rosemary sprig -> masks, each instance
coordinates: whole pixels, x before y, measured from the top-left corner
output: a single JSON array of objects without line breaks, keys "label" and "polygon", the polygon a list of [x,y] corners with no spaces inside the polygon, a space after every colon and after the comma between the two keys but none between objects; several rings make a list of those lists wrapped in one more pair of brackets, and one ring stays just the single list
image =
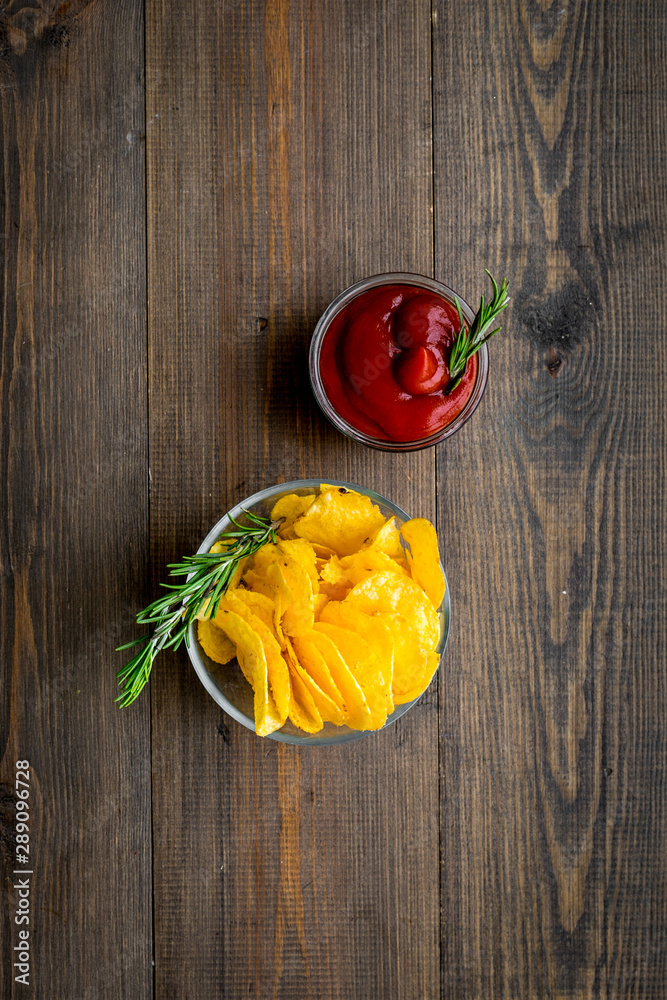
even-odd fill
[{"label": "rosemary sprig", "polygon": [[487,304],[482,295],[479,309],[469,329],[466,326],[458,299],[456,301],[460,324],[460,328],[451,350],[449,362],[450,380],[444,388],[445,395],[451,393],[459,384],[465,372],[468,360],[478,351],[481,346],[500,330],[500,326],[487,332],[500,312],[507,306],[509,299],[507,293],[508,283],[505,278],[499,288],[497,283],[488,270],[486,270],[493,287],[493,299]]},{"label": "rosemary sprig", "polygon": [[249,523],[241,525],[229,515],[235,529],[226,533],[218,540],[227,543],[223,551],[216,553],[203,553],[183,557],[182,562],[168,565],[173,577],[186,576],[187,580],[174,584],[160,584],[170,592],[157,599],[137,615],[137,623],[154,625],[152,633],[118,647],[117,651],[128,649],[140,643],[146,643],[117,675],[121,693],[116,700],[123,707],[132,703],[147,683],[157,654],[164,648],[178,648],[184,638],[188,644],[188,629],[205,605],[213,617],[240,561],[253,554],[267,542],[277,543],[276,532],[282,520],[272,521],[244,511]]}]

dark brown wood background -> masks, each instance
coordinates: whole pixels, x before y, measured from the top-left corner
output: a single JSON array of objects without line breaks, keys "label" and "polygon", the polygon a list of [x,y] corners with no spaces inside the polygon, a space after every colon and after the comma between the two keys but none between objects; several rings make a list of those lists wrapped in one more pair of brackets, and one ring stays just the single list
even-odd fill
[{"label": "dark brown wood background", "polygon": [[[411,0],[280,0],[12,1],[0,3],[1,496],[0,707],[1,997],[68,1000],[204,998],[306,1000],[572,1000],[663,1000],[667,993],[667,613],[665,495],[667,344],[667,7],[659,0]],[[201,687],[183,650],[159,662],[150,692],[127,711],[114,708],[116,645],[133,634],[133,614],[151,598],[171,559],[192,550],[225,509],[264,485],[310,475],[370,484],[414,513],[437,519],[453,602],[453,632],[439,677],[420,704],[388,731],[343,748],[300,750],[259,739],[224,716]],[[473,303],[485,289],[484,266],[512,283],[506,328],[491,346],[490,384],[476,416],[448,444],[410,456],[384,455],[347,442],[326,424],[310,396],[306,360],[310,332],[326,303],[349,282],[380,270],[413,270],[441,277]],[[13,984],[14,762],[31,760],[33,987]]]}]

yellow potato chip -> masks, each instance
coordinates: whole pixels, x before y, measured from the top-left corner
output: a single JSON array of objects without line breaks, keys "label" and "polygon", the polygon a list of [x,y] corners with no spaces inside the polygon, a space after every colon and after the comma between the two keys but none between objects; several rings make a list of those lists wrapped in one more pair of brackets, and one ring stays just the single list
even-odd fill
[{"label": "yellow potato chip", "polygon": [[400,543],[400,536],[394,516],[387,520],[376,532],[372,538],[369,546],[378,550],[395,559],[402,560],[404,555],[403,549]]},{"label": "yellow potato chip", "polygon": [[434,650],[440,638],[440,621],[436,611],[420,586],[408,577],[381,570],[354,586],[345,599],[369,614],[386,611],[401,613],[413,626],[423,649],[427,651]]},{"label": "yellow potato chip", "polygon": [[341,487],[324,487],[313,503],[294,523],[294,530],[297,536],[308,540],[315,544],[327,546],[340,556],[353,553],[369,540],[384,522],[384,517],[368,497]]},{"label": "yellow potato chip", "polygon": [[401,704],[414,700],[424,693],[429,686],[439,666],[440,658],[436,652],[426,654],[427,660],[422,677],[416,682],[414,687],[406,691],[401,695],[397,696],[396,704]]},{"label": "yellow potato chip", "polygon": [[384,683],[387,712],[391,713],[394,707],[392,689],[394,654],[394,640],[391,628],[376,615],[369,615],[347,602],[329,602],[322,611],[320,621],[350,630],[363,638],[376,656],[381,668]]},{"label": "yellow potato chip", "polygon": [[277,599],[281,624],[285,632],[291,636],[303,634],[311,629],[314,623],[313,594],[310,578],[301,564],[287,555],[281,553],[277,562],[269,566],[266,572],[268,581],[276,587]]},{"label": "yellow potato chip", "polygon": [[278,531],[280,537],[296,537],[285,533],[291,532],[295,520],[300,516],[311,506],[315,499],[315,495],[300,496],[296,494],[289,494],[280,498],[273,507],[271,513],[271,519],[275,521],[277,520],[284,519],[282,524]]},{"label": "yellow potato chip", "polygon": [[319,589],[319,580],[316,566],[317,558],[314,548],[306,539],[296,538],[298,539],[279,542],[277,547],[279,552],[288,555],[305,569],[311,580],[312,591],[315,595]]},{"label": "yellow potato chip", "polygon": [[341,702],[332,698],[320,688],[316,681],[307,671],[300,661],[292,643],[287,638],[286,649],[290,664],[310,693],[323,722],[329,722],[335,725],[343,725],[345,717]]},{"label": "yellow potato chip", "polygon": [[198,620],[198,639],[205,653],[215,662],[221,664],[226,664],[236,656],[236,650],[234,644],[222,630],[209,619]]},{"label": "yellow potato chip", "polygon": [[396,573],[400,575],[407,575],[405,569],[394,559],[382,551],[371,546],[343,558],[333,556],[321,567],[320,576],[320,588],[331,600],[342,601],[352,587],[374,573],[382,570]]},{"label": "yellow potato chip", "polygon": [[[230,581],[227,589],[235,588],[238,584],[243,576],[244,570],[248,562],[248,557],[244,557],[243,559],[239,560]],[[223,551],[234,542],[230,542],[216,541],[210,548],[210,553],[218,553]]]},{"label": "yellow potato chip", "polygon": [[243,581],[249,589],[256,593],[266,596],[271,602],[275,602],[277,595],[277,590],[275,585],[267,580],[262,574],[250,569],[244,574]]},{"label": "yellow potato chip", "polygon": [[233,612],[222,608],[216,617],[216,623],[228,636],[235,645],[237,658],[245,677],[249,680],[254,690],[254,706],[255,728],[257,735],[266,736],[282,726],[281,715],[269,690],[268,667],[264,650],[260,637],[245,621]]},{"label": "yellow potato chip", "polygon": [[347,719],[347,711],[344,698],[333,679],[328,664],[313,641],[312,636],[308,634],[292,639],[292,646],[299,661],[304,669],[317,685],[340,710],[343,718]]},{"label": "yellow potato chip", "polygon": [[[381,728],[394,706],[416,699],[427,687],[440,661],[435,649],[440,638],[439,606],[445,591],[435,530],[426,519],[410,519],[399,532],[396,518],[385,519],[368,497],[348,489],[323,483],[317,495],[288,494],[275,503],[271,518],[281,521],[277,543],[268,543],[237,569],[232,584],[221,600],[215,621],[207,622],[207,606],[198,614],[201,647],[215,660],[226,663],[234,654],[255,692],[256,731],[265,736],[287,719],[306,732],[318,733],[325,722],[365,730]],[[222,551],[225,543],[220,541],[210,551]]]},{"label": "yellow potato chip", "polygon": [[303,566],[316,583],[317,577],[315,566],[317,558],[311,544],[304,539],[281,540],[276,544],[269,542],[262,546],[252,557],[251,570],[264,575],[269,566],[279,561],[282,555],[286,555]]},{"label": "yellow potato chip", "polygon": [[275,602],[270,598],[264,594],[247,589],[243,587],[239,587],[233,591],[228,591],[228,595],[232,593],[241,601],[275,634],[275,625],[274,621],[275,609]]},{"label": "yellow potato chip", "polygon": [[246,571],[243,581],[247,586],[274,601],[276,608],[274,623],[276,630],[279,622],[289,635],[301,634],[311,628],[314,620],[313,605],[313,578],[318,587],[315,565],[316,557],[309,543],[299,539],[294,541],[282,541],[275,545],[269,543],[258,550],[253,559],[252,568]]},{"label": "yellow potato chip", "polygon": [[370,646],[357,634],[346,628],[318,621],[313,628],[315,632],[326,636],[334,643],[340,654],[361,687],[372,717],[372,728],[381,728],[387,717],[387,699],[384,679],[380,665]]},{"label": "yellow potato chip", "polygon": [[338,556],[334,555],[322,565],[320,574],[321,580],[333,586],[340,585],[347,586],[348,582],[348,578],[341,560]]},{"label": "yellow potato chip", "polygon": [[335,555],[334,550],[327,546],[314,543],[311,543],[316,555],[318,559],[326,560],[330,558]]},{"label": "yellow potato chip", "polygon": [[261,575],[265,575],[268,566],[276,562],[279,557],[279,551],[278,546],[270,542],[265,544],[254,553],[249,569]]},{"label": "yellow potato chip", "polygon": [[258,634],[262,644],[267,664],[269,687],[279,714],[282,719],[281,726],[285,721],[288,715],[290,700],[290,680],[287,666],[281,654],[281,648],[273,633],[272,628],[253,612],[240,596],[238,590],[226,594],[221,600],[218,614],[226,609],[233,612],[241,618]]},{"label": "yellow potato chip", "polygon": [[401,534],[408,544],[407,559],[412,577],[422,588],[436,609],[440,608],[445,592],[445,579],[441,568],[436,530],[429,521],[421,518],[415,518],[404,523],[401,528]]},{"label": "yellow potato chip", "polygon": [[396,573],[402,576],[407,575],[401,565],[393,558],[382,551],[371,546],[344,558],[340,560],[342,572],[346,575],[349,586],[354,586],[374,573],[381,571]]},{"label": "yellow potato chip", "polygon": [[322,716],[308,687],[303,680],[296,657],[288,639],[282,654],[288,667],[291,684],[291,694],[289,714],[289,719],[296,727],[313,734],[319,732],[323,726]]},{"label": "yellow potato chip", "polygon": [[347,583],[335,584],[330,584],[323,580],[320,580],[320,593],[327,597],[328,600],[341,601],[344,599],[351,588],[351,584]]},{"label": "yellow potato chip", "polygon": [[376,617],[384,621],[391,631],[394,644],[394,665],[392,683],[392,690],[395,704],[401,704],[415,699],[426,689],[439,663],[439,654],[425,650],[421,645],[416,631],[402,614],[395,612],[380,612]]},{"label": "yellow potato chip", "polygon": [[[236,588],[240,582],[250,557],[245,557],[238,562],[227,587],[226,592]],[[200,621],[210,618],[209,603],[208,599],[203,605],[201,609],[195,617]],[[217,541],[211,546],[210,553],[213,554],[224,551],[231,543],[227,542]]]},{"label": "yellow potato chip", "polygon": [[313,596],[313,611],[315,620],[319,620],[322,611],[329,601],[329,597],[323,593],[319,593]]},{"label": "yellow potato chip", "polygon": [[297,536],[294,530],[293,525],[289,525],[279,529],[278,534],[281,539],[286,540],[293,540],[297,538]]},{"label": "yellow potato chip", "polygon": [[360,730],[369,730],[377,728],[374,724],[373,717],[360,684],[350,670],[333,641],[327,635],[314,630],[298,640],[300,649],[303,642],[310,642],[321,656],[336,686],[343,698],[349,727]]}]

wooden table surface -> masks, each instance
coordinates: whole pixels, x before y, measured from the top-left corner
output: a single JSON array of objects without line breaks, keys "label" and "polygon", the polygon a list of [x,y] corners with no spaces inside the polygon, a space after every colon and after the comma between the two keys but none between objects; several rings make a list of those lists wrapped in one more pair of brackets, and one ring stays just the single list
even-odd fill
[{"label": "wooden table surface", "polygon": [[[369,1000],[664,999],[667,995],[665,458],[666,454],[667,8],[661,0],[291,0],[10,1],[0,4],[2,351],[1,370],[0,843],[3,859],[0,996],[46,1000],[241,1000]],[[338,478],[372,486],[415,514],[437,520],[453,606],[453,630],[439,675],[417,707],[388,730],[346,747],[308,750],[263,741],[225,716],[201,686],[183,650],[158,660],[150,690],[126,711],[114,707],[117,645],[138,634],[132,618],[155,594],[168,562],[193,550],[224,511],[262,486],[303,477]],[[442,447],[400,456],[367,450],[335,433],[314,404],[307,377],[308,339],[324,306],[351,281],[385,270],[409,270],[440,277],[473,303],[486,288],[485,267],[512,284],[505,329],[492,343],[487,393],[470,423]],[[16,760],[30,761],[31,986],[13,982]]]}]

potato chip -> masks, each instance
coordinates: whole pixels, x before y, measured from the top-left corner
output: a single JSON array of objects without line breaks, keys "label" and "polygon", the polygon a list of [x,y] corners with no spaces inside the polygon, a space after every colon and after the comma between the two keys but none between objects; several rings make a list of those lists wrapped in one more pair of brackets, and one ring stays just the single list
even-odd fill
[{"label": "potato chip", "polygon": [[386,554],[391,557],[402,561],[404,557],[404,552],[400,542],[400,535],[397,527],[395,518],[393,517],[387,520],[376,532],[370,541],[369,546]]},{"label": "potato chip", "polygon": [[[440,619],[437,611],[445,591],[434,527],[423,519],[411,519],[399,531],[396,518],[385,519],[368,497],[350,489],[322,483],[317,495],[288,494],[275,503],[271,518],[281,521],[277,543],[268,543],[242,563],[221,602],[215,620],[199,622],[201,649],[217,662],[226,663],[235,655],[255,694],[255,720],[257,733],[267,736],[287,719],[309,734],[319,732],[325,722],[363,730],[380,729],[395,706],[416,699],[428,685],[438,665],[439,655],[434,651],[440,638]],[[225,543],[220,541],[210,551],[222,551]],[[208,617],[205,606],[198,618]]]},{"label": "potato chip", "polygon": [[[228,590],[236,587],[242,578],[244,570],[248,562],[248,557],[245,557],[239,561],[235,569],[228,586]],[[228,547],[235,542],[216,541],[210,548],[210,553],[218,553],[224,551],[226,547]]]},{"label": "potato chip", "polygon": [[440,662],[440,657],[436,652],[426,653],[426,662],[422,676],[415,684],[413,688],[407,690],[402,694],[396,695],[396,704],[402,704],[416,699],[422,695],[427,689],[437,670]]},{"label": "potato chip", "polygon": [[269,690],[268,668],[263,646],[259,635],[241,618],[233,612],[222,608],[216,617],[216,623],[228,636],[235,645],[237,658],[245,677],[250,681],[254,691],[254,706],[255,728],[258,735],[266,736],[282,726],[281,715]]},{"label": "potato chip", "polygon": [[346,597],[346,601],[350,602],[369,614],[386,611],[401,613],[413,625],[421,646],[426,652],[435,649],[440,637],[440,623],[438,614],[420,586],[407,576],[400,576],[396,573],[381,571],[374,574],[355,586]]},{"label": "potato chip", "polygon": [[346,597],[351,588],[351,584],[330,584],[323,580],[320,580],[320,593],[327,597],[328,600],[341,601]]},{"label": "potato chip", "polygon": [[282,524],[278,530],[279,535],[284,538],[290,537],[289,532],[292,530],[294,521],[306,511],[311,506],[315,499],[315,495],[300,496],[296,494],[289,494],[280,498],[271,510],[271,519],[275,521],[284,519]]},{"label": "potato chip", "polygon": [[403,576],[407,575],[404,568],[393,558],[382,551],[371,546],[344,558],[340,560],[340,566],[348,581],[348,586],[354,586],[375,572],[384,571],[395,573]]},{"label": "potato chip", "polygon": [[198,620],[198,639],[205,653],[215,662],[221,664],[226,664],[236,656],[236,650],[234,644],[224,632],[209,619]]},{"label": "potato chip", "polygon": [[297,537],[292,524],[279,528],[277,533],[280,538],[284,540],[293,540],[297,538]]},{"label": "potato chip", "polygon": [[293,527],[297,536],[308,540],[314,544],[324,545],[330,548],[339,556],[348,555],[358,550],[384,524],[384,519],[379,510],[368,497],[342,487],[324,487],[313,503],[294,523]]},{"label": "potato chip", "polygon": [[277,547],[279,552],[284,553],[288,555],[305,569],[310,578],[313,593],[316,594],[319,589],[319,579],[316,566],[317,558],[314,548],[311,543],[304,539],[298,538],[293,540],[279,542]]},{"label": "potato chip", "polygon": [[292,643],[287,638],[286,649],[288,658],[291,666],[310,693],[323,722],[329,722],[335,725],[342,725],[345,720],[345,715],[340,698],[336,699],[331,697],[321,689],[317,682],[307,671],[300,661]]},{"label": "potato chip", "polygon": [[280,540],[275,544],[269,542],[262,546],[252,557],[251,570],[264,575],[269,565],[279,562],[281,555],[286,555],[303,566],[312,578],[313,582],[317,584],[316,561],[317,557],[311,544],[306,540],[297,538],[292,540]]},{"label": "potato chip", "polygon": [[319,593],[313,596],[313,610],[315,621],[319,620],[323,609],[326,606],[330,599],[325,593]]},{"label": "potato chip", "polygon": [[404,523],[401,528],[401,534],[408,544],[407,559],[412,577],[422,588],[436,609],[440,608],[445,592],[445,581],[440,562],[438,543],[435,527],[428,521],[421,518],[415,518]]},{"label": "potato chip", "polygon": [[394,654],[394,639],[390,627],[376,615],[371,616],[346,602],[329,602],[322,611],[321,621],[348,629],[364,639],[377,658],[383,675],[387,712],[391,713],[394,707],[392,689]]},{"label": "potato chip", "polygon": [[249,589],[268,598],[273,604],[277,597],[277,589],[275,585],[267,580],[263,575],[249,568],[243,576],[243,581]]},{"label": "potato chip", "polygon": [[232,593],[250,609],[272,632],[275,636],[274,614],[275,610],[275,604],[273,600],[264,594],[247,589],[243,587],[239,587],[232,591],[227,591],[228,595]]},{"label": "potato chip", "polygon": [[372,728],[381,728],[387,717],[387,699],[384,679],[380,665],[373,651],[363,638],[346,628],[318,621],[313,628],[315,632],[327,636],[334,644],[360,686],[363,692],[372,717]]},{"label": "potato chip", "polygon": [[[240,582],[250,557],[245,557],[238,562],[227,587],[226,592],[236,588]],[[216,541],[209,550],[211,554],[222,552],[232,543],[230,542]],[[210,618],[209,603],[208,599],[202,606],[196,617],[200,621]]]},{"label": "potato chip", "polygon": [[427,687],[439,663],[439,656],[435,652],[424,649],[414,628],[402,614],[395,612],[380,612],[376,617],[384,621],[391,631],[394,644],[394,663],[392,683],[392,691],[395,705],[402,704],[419,696]]},{"label": "potato chip", "polygon": [[323,633],[314,630],[297,640],[300,649],[302,644],[310,642],[321,656],[336,686],[343,698],[349,727],[360,730],[370,730],[376,728],[373,722],[373,717],[368,705],[363,691],[357,680],[350,670],[333,641]]},{"label": "potato chip", "polygon": [[343,718],[347,719],[347,711],[344,698],[334,681],[327,663],[314,642],[311,634],[295,637],[291,642],[294,651],[300,663],[304,669],[328,698],[335,703],[340,710]]},{"label": "potato chip", "polygon": [[316,557],[308,541],[298,540],[264,545],[255,555],[250,569],[245,572],[244,584],[272,600],[276,607],[274,622],[276,633],[279,622],[289,635],[297,635],[309,630],[314,622],[313,603],[313,579],[317,588],[318,582],[315,565]]},{"label": "potato chip", "polygon": [[320,574],[321,580],[333,586],[340,585],[346,586],[349,581],[341,560],[338,556],[334,555],[328,561],[323,564]]},{"label": "potato chip", "polygon": [[331,600],[342,601],[349,591],[352,585],[350,582],[338,556],[334,555],[328,560],[320,566],[320,579],[319,588],[320,592],[325,594]]},{"label": "potato chip", "polygon": [[318,559],[326,560],[330,558],[335,554],[333,550],[329,547],[321,544],[311,543],[316,555]]},{"label": "potato chip", "polygon": [[267,568],[267,580],[276,587],[280,621],[285,632],[291,636],[301,635],[310,630],[314,624],[313,593],[310,578],[302,565],[287,555],[281,554],[277,562]]},{"label": "potato chip", "polygon": [[345,557],[341,558],[334,556],[321,567],[321,575],[320,588],[331,600],[342,601],[354,585],[362,581],[375,572],[382,571],[394,572],[400,575],[407,575],[406,570],[395,560],[382,551],[371,546]]},{"label": "potato chip", "polygon": [[268,566],[276,562],[279,557],[279,551],[278,546],[268,541],[252,555],[252,560],[249,569],[263,576],[266,572]]},{"label": "potato chip", "polygon": [[267,664],[269,687],[279,713],[284,723],[288,715],[290,700],[290,681],[288,669],[281,653],[281,647],[272,631],[272,627],[268,625],[248,607],[237,590],[227,593],[222,599],[220,605],[221,610],[229,609],[241,618],[258,634],[262,644]]},{"label": "potato chip", "polygon": [[322,716],[308,687],[301,676],[301,670],[291,645],[288,639],[283,654],[284,659],[288,667],[291,685],[291,694],[289,714],[289,719],[296,727],[313,734],[319,732],[323,726]]}]

